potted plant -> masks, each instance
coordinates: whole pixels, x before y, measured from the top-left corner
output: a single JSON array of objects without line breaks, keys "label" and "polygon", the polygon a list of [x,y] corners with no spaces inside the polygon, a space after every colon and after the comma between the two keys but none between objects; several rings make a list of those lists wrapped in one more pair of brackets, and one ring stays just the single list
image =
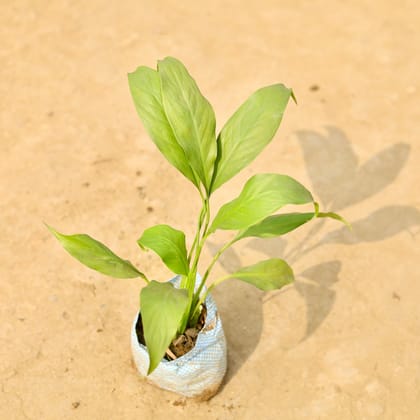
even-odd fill
[{"label": "potted plant", "polygon": [[[63,235],[51,227],[48,228],[70,254],[88,267],[115,278],[142,278],[146,283],[140,293],[140,309],[137,309],[132,329],[132,346],[133,356],[140,373],[159,386],[190,397],[209,398],[216,392],[226,371],[226,343],[216,305],[211,296],[212,288],[229,279],[239,279],[265,291],[279,289],[293,281],[293,271],[285,261],[279,258],[272,258],[241,269],[215,280],[206,288],[214,265],[223,252],[240,240],[249,237],[272,237],[285,234],[316,218],[328,217],[343,221],[336,213],[321,213],[309,190],[288,175],[268,173],[254,175],[246,183],[238,196],[224,205],[211,217],[211,195],[220,187],[255,159],[276,133],[289,99],[295,99],[292,90],[279,83],[259,89],[242,104],[216,136],[214,110],[202,94],[182,63],[174,58],[168,57],[158,63],[157,70],[142,66],[128,76],[130,90],[139,116],[152,140],[168,161],[184,175],[196,188],[202,202],[195,237],[187,250],[185,233],[168,225],[161,224],[145,229],[137,244],[144,250],[151,249],[159,255],[163,262],[176,276],[167,283],[151,280],[131,263],[119,257],[101,243],[85,234]],[[235,231],[233,238],[218,250],[201,278],[198,272],[200,258],[205,244],[210,235],[221,229]],[[301,213],[276,213],[287,204],[300,205],[312,203],[314,211]]]}]

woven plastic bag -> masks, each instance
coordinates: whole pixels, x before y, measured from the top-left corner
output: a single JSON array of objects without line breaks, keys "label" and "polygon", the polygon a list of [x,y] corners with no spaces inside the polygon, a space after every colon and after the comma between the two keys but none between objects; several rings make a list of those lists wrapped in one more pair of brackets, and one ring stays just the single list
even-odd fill
[{"label": "woven plastic bag", "polygon": [[[139,317],[136,313],[131,332],[131,347],[134,361],[140,374],[145,377],[151,383],[161,388],[189,397],[193,397],[200,400],[206,400],[212,397],[218,390],[226,372],[227,364],[227,357],[226,342],[221,320],[219,316],[216,304],[209,293],[205,301],[207,312],[205,323],[197,338],[194,348],[184,355],[172,361],[163,359],[155,370],[148,376],[149,356],[145,346],[139,343],[136,332],[136,324]],[[170,280],[175,286],[179,286],[180,278],[178,276]],[[201,279],[197,275],[196,288]]]}]

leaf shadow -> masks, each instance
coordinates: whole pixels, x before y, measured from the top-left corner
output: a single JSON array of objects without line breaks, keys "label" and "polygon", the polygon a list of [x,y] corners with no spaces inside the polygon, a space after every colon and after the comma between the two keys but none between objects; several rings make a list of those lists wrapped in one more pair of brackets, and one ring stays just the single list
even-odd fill
[{"label": "leaf shadow", "polygon": [[[348,138],[338,127],[326,127],[326,134],[320,134],[314,131],[299,131],[297,135],[303,154],[306,169],[312,185],[312,189],[322,205],[323,210],[338,211],[361,202],[377,194],[395,181],[408,158],[410,151],[410,145],[403,143],[396,143],[378,152],[366,162],[361,164]],[[322,237],[323,230],[328,225],[325,219],[316,221],[308,230],[305,236],[293,249],[284,237],[269,239],[251,239],[245,244],[246,248],[262,253],[270,257],[281,257],[292,263],[302,259],[316,248],[329,244],[342,244],[353,245],[364,242],[375,242],[384,240],[398,234],[403,231],[407,231],[414,237],[420,224],[420,211],[414,207],[406,205],[390,205],[374,210],[369,215],[352,223],[352,232],[343,227],[327,231]],[[255,290],[249,290],[250,286],[233,281],[221,284],[215,291],[220,306],[229,347],[229,368],[225,384],[230,380],[255,349],[261,336],[263,323],[262,312],[262,305],[269,300],[274,298],[284,291],[265,293]],[[337,291],[334,287],[340,280],[339,276],[342,264],[341,260],[333,260],[310,266],[298,275],[294,287],[305,302],[306,314],[306,325],[305,332],[299,342],[307,340],[322,324],[331,312],[336,301]],[[229,249],[220,261],[227,272],[232,272],[241,265],[241,259],[233,249]],[[314,244],[310,241],[320,235],[322,239]]]},{"label": "leaf shadow", "polygon": [[342,263],[338,260],[333,260],[328,262],[317,264],[307,269],[298,276],[298,279],[302,277],[310,281],[304,281],[300,280],[295,282],[295,287],[298,292],[306,302],[307,321],[305,334],[301,341],[302,342],[312,335],[327,317],[332,309],[336,299],[336,291],[331,287],[339,281],[339,275]]},{"label": "leaf shadow", "polygon": [[[212,293],[216,300],[221,317],[228,346],[228,369],[224,381],[224,386],[234,377],[236,373],[254,351],[260,339],[263,324],[262,307],[262,302],[263,292],[245,283],[238,281],[222,282]],[[239,256],[233,249],[229,248],[219,259],[220,264],[226,272],[233,272],[240,268],[243,264]],[[222,245],[208,241],[207,246],[213,256]]]},{"label": "leaf shadow", "polygon": [[414,238],[418,232],[415,228],[420,226],[420,211],[415,207],[400,205],[391,205],[376,210],[367,216],[352,223],[352,230],[345,228],[340,228],[331,232],[328,232],[320,242],[320,244],[346,244],[350,245],[365,242],[374,242],[384,240],[398,234],[403,231],[407,231]]},{"label": "leaf shadow", "polygon": [[246,247],[263,253],[271,258],[276,258],[280,256],[278,255],[283,255],[286,249],[287,245],[287,240],[282,237],[277,237],[273,238],[254,238],[248,241]]},{"label": "leaf shadow", "polygon": [[213,293],[218,305],[222,320],[228,347],[228,367],[224,382],[224,386],[231,380],[254,351],[260,339],[262,332],[263,323],[262,300],[264,293],[250,285],[239,281],[229,281],[221,284],[216,288]]},{"label": "leaf shadow", "polygon": [[395,180],[407,161],[410,151],[410,145],[405,143],[396,143],[378,152],[361,165],[349,141],[343,131],[336,127],[328,126],[324,135],[313,131],[297,131],[297,137],[303,152],[306,169],[314,190],[324,206],[338,211],[344,208],[358,203],[378,193]]},{"label": "leaf shadow", "polygon": [[[410,145],[403,143],[396,143],[378,152],[365,163],[361,164],[345,134],[338,127],[326,127],[326,134],[321,134],[314,131],[298,131],[297,136],[302,149],[306,168],[313,190],[325,209],[336,211],[361,202],[376,194],[394,182],[407,161],[410,151]],[[328,244],[342,244],[353,245],[365,242],[375,242],[387,239],[403,231],[407,231],[414,237],[413,229],[420,226],[420,211],[414,207],[403,205],[389,205],[372,211],[369,215],[352,223],[352,231],[343,226],[325,233],[321,240],[314,244],[307,246],[308,242],[326,226],[326,220],[319,220],[311,227],[302,241],[285,255],[292,264],[319,247]],[[308,268],[300,275],[313,282],[295,281],[295,287],[305,301],[307,316],[306,332],[301,341],[305,340],[316,331],[332,310],[336,297],[336,291],[331,287],[339,281],[341,261],[335,260]]]}]

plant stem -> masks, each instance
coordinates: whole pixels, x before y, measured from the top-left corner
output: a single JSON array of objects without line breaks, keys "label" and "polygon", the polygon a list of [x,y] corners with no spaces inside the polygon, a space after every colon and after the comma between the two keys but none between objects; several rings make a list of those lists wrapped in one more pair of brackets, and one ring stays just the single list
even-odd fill
[{"label": "plant stem", "polygon": [[144,273],[140,273],[140,277],[146,281],[148,283],[150,283],[150,281]]},{"label": "plant stem", "polygon": [[231,275],[226,275],[216,280],[210,285],[205,294],[203,297],[203,302],[207,296],[211,291],[211,290],[225,280],[231,278]]},{"label": "plant stem", "polygon": [[204,213],[205,209],[204,204],[203,205],[200,214],[197,226],[197,231],[192,245],[190,251],[188,255],[188,263],[190,263],[191,259],[192,256],[195,250],[198,243],[201,230],[204,217]]},{"label": "plant stem", "polygon": [[[210,218],[210,209],[209,202],[208,198],[204,198],[203,206],[204,214],[204,227],[201,233],[202,221],[201,224],[200,229],[197,234],[198,238],[193,261],[190,271],[195,272],[196,275],[198,263],[203,247],[208,235],[207,232],[209,224]],[[195,283],[195,276],[194,278],[194,285]]]},{"label": "plant stem", "polygon": [[234,239],[227,243],[219,249],[213,258],[204,275],[199,287],[197,291],[197,295],[199,296],[203,287],[204,287],[206,281],[213,267],[222,254],[235,242],[235,237]]},{"label": "plant stem", "polygon": [[[236,237],[229,242],[220,248],[214,256],[203,277],[201,282],[194,296],[191,315],[192,319],[192,324],[197,321],[200,314],[200,307],[204,302],[209,292],[218,282],[223,281],[220,279],[217,283],[213,283],[206,292],[202,298],[199,297],[203,288],[213,267],[220,257],[232,244],[236,242]],[[223,277],[222,279],[228,278]]]},{"label": "plant stem", "polygon": [[[191,259],[193,255],[193,254],[197,252],[197,247],[199,243],[200,235],[202,228],[206,210],[205,199],[205,198],[200,188],[199,187],[199,191],[202,201],[202,206],[199,217],[197,225],[197,229],[195,237],[187,258],[189,266],[190,265]],[[188,282],[188,277],[186,277],[182,279],[181,284],[181,288],[188,288],[189,280]]]},{"label": "plant stem", "polygon": [[[205,197],[203,202],[204,216],[204,226],[200,235],[200,238],[197,243],[193,260],[188,278],[187,286],[188,292],[190,299],[190,304],[188,308],[188,316],[186,321],[193,325],[194,325],[195,316],[196,308],[196,295],[198,294],[194,293],[196,280],[197,270],[199,260],[206,240],[208,236],[208,229],[210,221],[210,206],[208,197]],[[197,317],[198,320],[199,313]]]},{"label": "plant stem", "polygon": [[205,292],[202,298],[199,298],[198,302],[195,306],[194,308],[192,325],[195,325],[197,322],[200,314],[200,310],[199,310],[201,306],[205,301],[208,295],[211,291],[212,289],[225,280],[231,278],[231,275],[226,275],[214,281]]},{"label": "plant stem", "polygon": [[208,235],[207,232],[210,220],[210,211],[209,198],[203,194],[200,189],[200,194],[202,199],[203,205],[200,213],[197,232],[188,257],[188,261],[190,265],[188,276],[182,281],[181,286],[182,288],[187,289],[190,302],[181,323],[179,331],[180,333],[184,332],[192,316],[191,309],[196,307],[193,305],[194,299],[194,294],[198,263],[205,241]]}]

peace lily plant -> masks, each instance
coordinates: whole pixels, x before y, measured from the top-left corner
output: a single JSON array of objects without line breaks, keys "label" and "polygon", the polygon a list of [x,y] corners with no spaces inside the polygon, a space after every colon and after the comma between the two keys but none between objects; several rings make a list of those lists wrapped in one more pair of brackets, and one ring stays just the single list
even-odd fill
[{"label": "peace lily plant", "polygon": [[[195,236],[188,250],[184,232],[164,224],[156,225],[145,230],[137,242],[142,250],[150,249],[157,253],[168,268],[180,277],[179,288],[170,282],[160,282],[150,279],[130,262],[119,257],[104,245],[86,234],[64,235],[49,227],[53,234],[70,254],[88,267],[115,278],[130,278],[141,277],[146,283],[140,294],[141,313],[145,340],[150,359],[148,375],[158,366],[172,341],[198,322],[207,295],[215,286],[229,279],[239,279],[265,291],[281,288],[294,280],[293,271],[285,261],[279,258],[271,258],[243,268],[215,280],[205,289],[213,267],[223,252],[240,240],[251,237],[266,238],[283,235],[313,219],[328,217],[344,221],[337,213],[321,213],[310,192],[301,183],[286,175],[267,173],[254,175],[246,183],[238,196],[225,204],[211,218],[211,197],[215,191],[255,159],[276,133],[289,99],[295,99],[292,90],[281,84],[276,84],[259,89],[246,100],[227,122],[217,136],[215,132],[216,123],[213,108],[202,94],[182,63],[174,58],[168,57],[158,63],[157,70],[142,66],[128,76],[130,90],[139,116],[151,138],[166,159],[195,186],[202,203]],[[235,232],[233,238],[218,250],[196,286],[196,280],[200,257],[207,239],[218,230],[230,230]],[[284,205],[303,205],[312,202],[313,212],[275,214]]]}]

